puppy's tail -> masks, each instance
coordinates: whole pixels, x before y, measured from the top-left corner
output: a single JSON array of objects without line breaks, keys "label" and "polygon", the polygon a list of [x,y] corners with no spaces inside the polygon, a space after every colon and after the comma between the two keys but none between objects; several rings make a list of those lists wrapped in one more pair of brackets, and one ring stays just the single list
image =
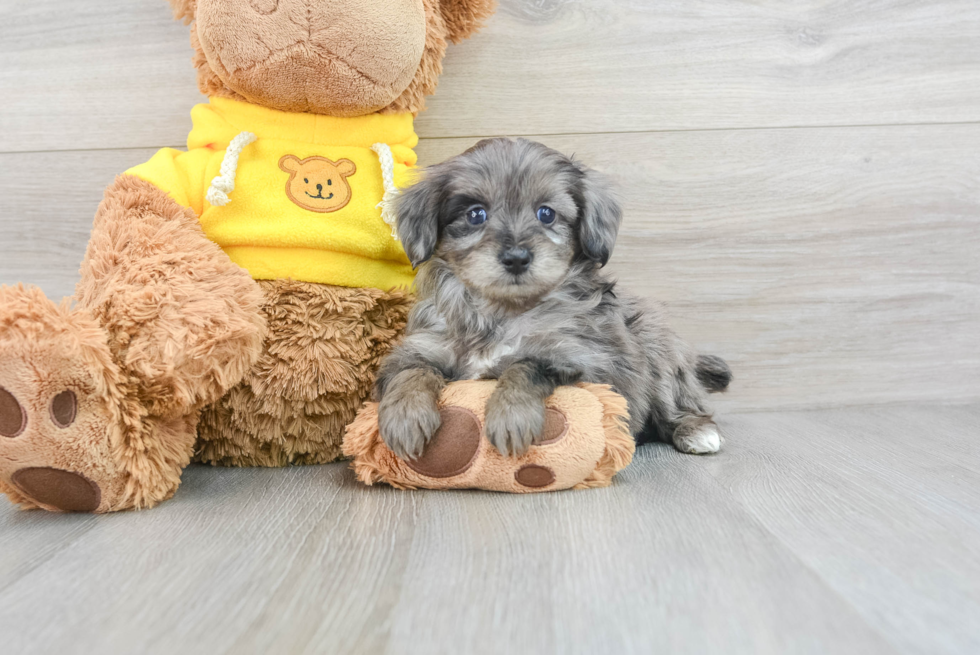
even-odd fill
[{"label": "puppy's tail", "polygon": [[699,380],[704,387],[710,392],[723,392],[727,389],[732,379],[732,372],[729,366],[722,358],[711,355],[698,355],[696,365],[696,373]]}]

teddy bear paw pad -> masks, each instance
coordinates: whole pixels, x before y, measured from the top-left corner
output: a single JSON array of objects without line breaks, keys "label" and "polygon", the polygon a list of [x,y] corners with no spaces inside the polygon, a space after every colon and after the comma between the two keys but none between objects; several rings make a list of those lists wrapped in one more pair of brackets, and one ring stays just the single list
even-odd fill
[{"label": "teddy bear paw pad", "polygon": [[0,436],[11,438],[15,438],[22,434],[27,424],[27,416],[25,410],[11,393],[0,387]]},{"label": "teddy bear paw pad", "polygon": [[553,444],[565,437],[568,431],[568,423],[564,415],[558,410],[548,407],[545,411],[545,423],[540,437],[535,441],[535,445],[548,445]]},{"label": "teddy bear paw pad", "polygon": [[528,464],[521,467],[515,474],[515,480],[520,484],[525,487],[537,489],[543,488],[553,483],[556,479],[555,473],[548,467],[536,464]]},{"label": "teddy bear paw pad", "polygon": [[101,502],[101,489],[97,484],[82,475],[68,471],[47,467],[33,467],[16,470],[11,477],[11,481],[18,490],[38,504],[54,508],[59,511],[68,512],[93,512],[98,509]]},{"label": "teddy bear paw pad", "polygon": [[434,478],[446,478],[458,475],[469,469],[473,464],[479,451],[481,442],[481,425],[475,413],[465,408],[449,406],[440,410],[441,426],[426,446],[421,456],[417,459],[405,461],[407,465],[419,474]]}]

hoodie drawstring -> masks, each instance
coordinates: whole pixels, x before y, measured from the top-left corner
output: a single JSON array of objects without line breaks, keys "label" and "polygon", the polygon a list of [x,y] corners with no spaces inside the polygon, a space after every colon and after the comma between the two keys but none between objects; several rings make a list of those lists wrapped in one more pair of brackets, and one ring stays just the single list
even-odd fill
[{"label": "hoodie drawstring", "polygon": [[220,175],[214,178],[206,194],[206,200],[213,206],[226,206],[230,201],[228,194],[235,188],[235,178],[240,154],[245,147],[256,140],[256,135],[250,132],[244,131],[232,139],[226,151],[220,167]]},{"label": "hoodie drawstring", "polygon": [[400,192],[394,182],[394,160],[390,147],[384,143],[376,143],[370,147],[378,156],[381,168],[384,192],[383,198],[377,207],[381,209],[382,220],[391,227],[391,235],[397,241],[396,217],[394,209],[394,202]]}]

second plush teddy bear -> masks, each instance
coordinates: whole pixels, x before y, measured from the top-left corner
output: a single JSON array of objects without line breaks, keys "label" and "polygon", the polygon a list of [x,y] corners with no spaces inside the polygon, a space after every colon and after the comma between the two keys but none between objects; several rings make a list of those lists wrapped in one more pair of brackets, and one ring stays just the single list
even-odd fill
[{"label": "second plush teddy bear", "polygon": [[99,206],[75,297],[58,306],[34,288],[0,288],[0,491],[25,508],[101,512],[150,507],[172,496],[191,457],[210,463],[273,466],[330,461],[340,456],[341,435],[370,390],[376,365],[403,328],[410,301],[411,268],[381,207],[415,163],[413,119],[436,84],[447,42],[466,38],[493,10],[493,0],[347,0],[323,4],[295,0],[171,0],[177,17],[190,22],[199,87],[211,100],[194,108],[186,152],[167,148],[115,180]]}]

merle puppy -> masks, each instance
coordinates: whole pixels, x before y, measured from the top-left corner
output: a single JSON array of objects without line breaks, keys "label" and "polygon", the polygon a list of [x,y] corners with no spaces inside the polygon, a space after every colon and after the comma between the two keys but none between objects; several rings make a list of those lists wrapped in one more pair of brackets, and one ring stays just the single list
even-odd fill
[{"label": "merle puppy", "polygon": [[544,145],[522,139],[488,139],[456,157],[427,169],[423,179],[403,193],[396,202],[397,232],[413,265],[419,267],[417,282],[418,301],[411,312],[405,338],[382,363],[376,383],[381,436],[400,457],[416,458],[441,424],[436,399],[448,381],[483,378],[500,380],[486,407],[486,435],[501,454],[524,454],[543,430],[545,414],[544,400],[559,386],[582,381],[609,384],[628,401],[631,431],[639,443],[655,439],[669,440],[681,452],[700,454],[717,452],[722,441],[706,404],[706,393],[725,390],[731,378],[729,367],[718,357],[697,355],[669,329],[659,311],[617,291],[599,270],[610,259],[621,220],[621,210],[604,177]]}]

